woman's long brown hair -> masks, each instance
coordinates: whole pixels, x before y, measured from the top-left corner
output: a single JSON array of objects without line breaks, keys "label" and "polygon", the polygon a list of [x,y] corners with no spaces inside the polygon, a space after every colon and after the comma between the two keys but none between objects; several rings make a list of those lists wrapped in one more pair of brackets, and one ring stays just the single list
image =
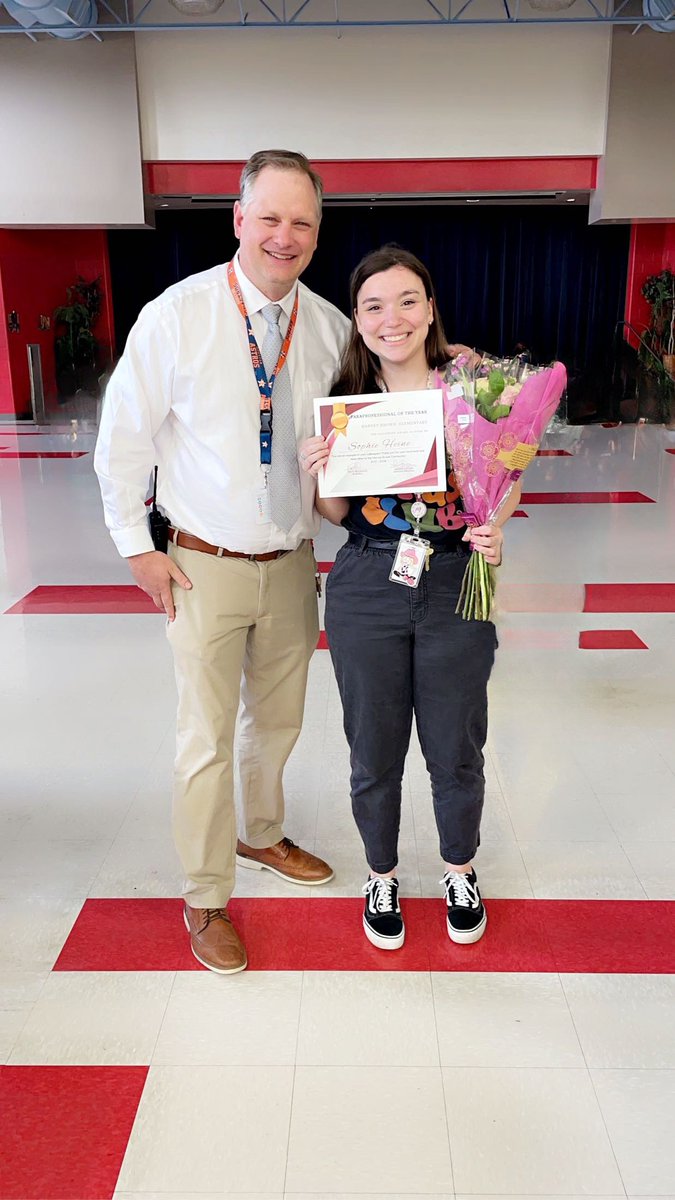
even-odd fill
[{"label": "woman's long brown hair", "polygon": [[377,382],[380,370],[380,359],[367,348],[357,328],[355,317],[358,295],[365,282],[372,276],[398,266],[411,270],[422,282],[427,299],[432,301],[432,318],[425,344],[428,366],[435,369],[444,366],[448,359],[447,344],[430,275],[425,265],[411,253],[394,244],[388,244],[368,254],[360,261],[350,277],[350,299],[352,314],[352,327],[350,337],[343,353],[337,378],[331,390],[331,395],[347,395],[368,394],[379,390]]}]

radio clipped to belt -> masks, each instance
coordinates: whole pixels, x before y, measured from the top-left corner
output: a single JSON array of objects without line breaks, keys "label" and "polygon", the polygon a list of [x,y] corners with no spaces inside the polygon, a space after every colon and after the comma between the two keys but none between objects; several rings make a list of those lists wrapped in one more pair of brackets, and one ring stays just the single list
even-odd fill
[{"label": "radio clipped to belt", "polygon": [[154,549],[163,553],[167,553],[168,545],[170,521],[157,507],[156,502],[158,467],[155,466],[151,509],[148,517],[150,532]]}]

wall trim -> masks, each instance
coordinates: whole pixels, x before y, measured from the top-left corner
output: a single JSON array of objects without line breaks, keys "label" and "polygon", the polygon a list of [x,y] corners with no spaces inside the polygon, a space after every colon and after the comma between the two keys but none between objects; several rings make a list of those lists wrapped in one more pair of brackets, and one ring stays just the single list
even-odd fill
[{"label": "wall trim", "polygon": [[[483,159],[315,160],[313,164],[323,177],[328,195],[416,195],[453,193],[530,192],[557,190],[590,191],[596,186],[598,158],[594,156],[576,157]],[[237,196],[243,161],[146,161],[144,165],[144,187],[147,194],[176,196],[191,195]]]}]

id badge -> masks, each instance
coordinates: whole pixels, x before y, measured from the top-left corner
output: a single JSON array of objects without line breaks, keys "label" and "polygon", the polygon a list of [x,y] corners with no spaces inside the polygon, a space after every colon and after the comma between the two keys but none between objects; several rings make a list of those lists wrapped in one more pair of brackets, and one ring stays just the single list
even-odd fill
[{"label": "id badge", "polygon": [[265,480],[258,489],[256,493],[256,524],[261,525],[268,524],[271,520],[270,504],[269,489]]},{"label": "id badge", "polygon": [[400,539],[389,578],[392,582],[413,588],[417,588],[421,576],[426,564],[430,542],[410,534],[403,534]]}]

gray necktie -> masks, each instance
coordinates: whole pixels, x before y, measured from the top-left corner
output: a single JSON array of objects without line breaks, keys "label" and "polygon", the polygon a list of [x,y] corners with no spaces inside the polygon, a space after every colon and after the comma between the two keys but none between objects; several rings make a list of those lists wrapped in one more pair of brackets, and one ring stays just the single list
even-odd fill
[{"label": "gray necktie", "polygon": [[[272,451],[272,462],[268,479],[271,518],[277,526],[288,533],[301,515],[301,498],[296,436],[289,371],[287,362],[275,379],[273,390]],[[268,325],[262,347],[262,355],[265,371],[269,379],[276,365],[283,341],[279,325],[281,306],[277,304],[268,304],[260,311]]]}]

